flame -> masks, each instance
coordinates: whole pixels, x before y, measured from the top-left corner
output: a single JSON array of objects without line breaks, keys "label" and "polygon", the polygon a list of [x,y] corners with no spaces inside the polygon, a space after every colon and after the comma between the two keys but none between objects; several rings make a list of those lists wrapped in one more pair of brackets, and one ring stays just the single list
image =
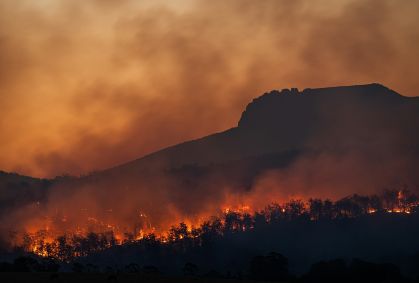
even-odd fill
[{"label": "flame", "polygon": [[[74,248],[94,234],[107,244],[93,248],[98,250],[115,245],[121,245],[125,243],[154,238],[162,243],[167,243],[188,238],[194,239],[199,237],[202,232],[201,226],[211,218],[211,214],[207,212],[189,217],[184,217],[174,214],[173,222],[166,226],[155,225],[147,214],[139,210],[134,214],[133,223],[123,223],[104,216],[117,212],[112,208],[107,208],[101,216],[89,214],[89,209],[81,209],[82,215],[85,215],[85,219],[72,219],[71,215],[56,213],[55,217],[47,214],[31,223],[27,223],[25,230],[18,233],[20,237],[15,245],[22,247],[26,250],[43,257],[54,257],[65,260],[67,258],[82,256],[89,252]],[[292,200],[281,205],[274,202],[262,209],[241,199],[239,201],[223,205],[219,210],[218,219],[220,219],[220,225],[227,226],[234,231],[246,231],[254,228],[251,217],[258,213],[265,214],[267,221],[274,221],[275,217],[287,219],[291,215],[297,215],[307,214],[312,221],[318,220],[319,216],[310,211],[310,201]],[[419,201],[407,201],[406,192],[398,191],[395,202],[381,207],[376,207],[370,204],[364,211],[365,214],[385,213],[410,214],[419,206]],[[337,212],[346,217],[353,217],[349,211],[339,210],[331,217],[337,217]],[[178,234],[177,238],[173,238],[170,233],[180,228],[182,232]],[[72,247],[72,254],[63,254],[63,250],[68,246]],[[270,211],[277,211],[278,215],[266,214]],[[179,222],[182,226],[178,227]]]}]

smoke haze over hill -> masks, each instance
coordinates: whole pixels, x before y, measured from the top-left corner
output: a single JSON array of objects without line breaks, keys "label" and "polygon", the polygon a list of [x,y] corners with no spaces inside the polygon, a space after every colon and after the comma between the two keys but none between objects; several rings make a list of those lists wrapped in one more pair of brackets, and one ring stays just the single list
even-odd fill
[{"label": "smoke haze over hill", "polygon": [[379,84],[366,85],[317,89],[271,91],[252,101],[243,113],[237,127],[196,140],[188,141],[159,151],[125,164],[79,178],[61,178],[46,183],[43,188],[34,187],[33,198],[13,198],[13,186],[19,191],[32,186],[18,180],[4,184],[8,190],[2,190],[2,199],[14,201],[4,201],[2,227],[5,231],[43,229],[73,230],[79,227],[115,227],[122,231],[150,228],[159,233],[182,221],[195,225],[225,209],[246,207],[253,212],[272,202],[285,201],[294,198],[308,199],[314,197],[338,199],[354,193],[365,195],[382,193],[385,189],[418,191],[419,181],[416,170],[419,159],[419,135],[416,130],[419,126],[419,99],[415,97],[405,97]]}]

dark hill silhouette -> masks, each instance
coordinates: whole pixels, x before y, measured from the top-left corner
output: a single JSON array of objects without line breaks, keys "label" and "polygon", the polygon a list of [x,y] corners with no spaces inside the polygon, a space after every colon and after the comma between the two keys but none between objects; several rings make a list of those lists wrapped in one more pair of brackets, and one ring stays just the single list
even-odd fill
[{"label": "dark hill silhouette", "polygon": [[278,91],[274,90],[255,99],[247,106],[240,119],[237,127],[199,139],[186,142],[170,147],[117,167],[104,171],[108,173],[120,173],[139,170],[153,166],[171,168],[190,164],[207,165],[213,163],[224,163],[241,159],[291,151],[300,151],[304,149],[321,150],[328,148],[338,150],[350,147],[385,146],[384,150],[407,148],[416,152],[419,145],[419,97],[405,97],[379,84],[360,85],[313,89],[306,89],[300,92],[296,89]]},{"label": "dark hill silhouette", "polygon": [[39,201],[43,200],[46,196],[48,188],[52,182],[48,180],[44,179],[40,179],[24,176],[18,174],[12,173],[7,173],[0,170],[0,215],[7,214],[9,209],[17,208],[21,207],[22,204],[26,204],[35,201]]}]

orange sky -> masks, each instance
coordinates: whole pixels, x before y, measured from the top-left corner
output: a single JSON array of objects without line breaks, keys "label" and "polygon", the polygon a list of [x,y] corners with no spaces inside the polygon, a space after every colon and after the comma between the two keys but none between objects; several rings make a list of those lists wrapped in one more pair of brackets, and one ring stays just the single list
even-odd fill
[{"label": "orange sky", "polygon": [[109,167],[141,156],[153,150],[235,126],[246,104],[253,98],[268,90],[294,86],[298,88],[380,82],[405,95],[415,96],[419,87],[417,68],[419,64],[419,0],[344,0],[206,1],[62,0],[1,0],[0,5],[0,169],[38,176],[52,176],[65,173],[80,174]]}]

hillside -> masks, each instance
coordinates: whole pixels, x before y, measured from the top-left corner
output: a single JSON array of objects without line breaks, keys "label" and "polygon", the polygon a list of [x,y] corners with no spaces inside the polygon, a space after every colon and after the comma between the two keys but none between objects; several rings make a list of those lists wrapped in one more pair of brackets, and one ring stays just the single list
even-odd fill
[{"label": "hillside", "polygon": [[[209,136],[175,145],[119,166],[83,177],[51,180],[50,188],[40,207],[48,211],[61,211],[68,216],[79,217],[81,212],[108,218],[117,223],[135,223],[138,210],[148,215],[147,221],[157,227],[165,227],[185,218],[199,218],[203,215],[211,215],[221,208],[249,202],[256,207],[256,202],[265,205],[280,198],[299,196],[339,198],[353,193],[368,194],[377,192],[387,187],[403,185],[415,190],[419,187],[419,182],[416,170],[419,158],[419,97],[405,97],[379,84],[316,89],[271,91],[253,100],[246,108],[236,127]],[[37,202],[40,196],[25,192],[25,197]],[[20,200],[22,189],[14,190],[16,200]]]},{"label": "hillside", "polygon": [[122,172],[144,168],[150,168],[150,164],[167,168],[178,167],[187,164],[197,164],[202,165],[214,163],[222,163],[245,158],[308,148],[316,150],[330,148],[342,149],[351,146],[356,147],[373,146],[377,143],[384,146],[409,147],[416,150],[419,140],[419,135],[415,131],[419,124],[419,97],[405,97],[379,84],[366,85],[312,89],[306,89],[300,92],[296,89],[269,92],[253,100],[246,108],[236,127],[195,140],[182,143],[162,150],[106,171],[108,173]]}]

